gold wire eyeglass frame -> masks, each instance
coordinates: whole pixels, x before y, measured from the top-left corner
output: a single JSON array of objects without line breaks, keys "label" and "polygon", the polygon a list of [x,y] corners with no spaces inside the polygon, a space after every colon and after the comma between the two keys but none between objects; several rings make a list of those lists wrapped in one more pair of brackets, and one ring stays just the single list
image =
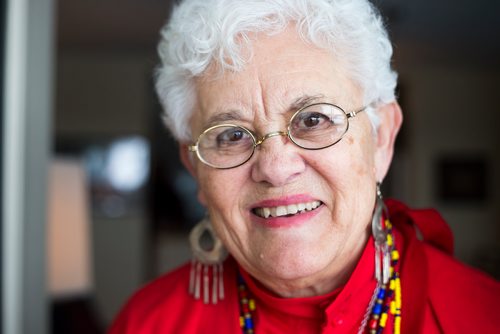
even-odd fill
[{"label": "gold wire eyeglass frame", "polygon": [[[293,114],[288,123],[287,131],[276,131],[266,134],[259,138],[250,130],[243,126],[230,123],[217,124],[206,129],[199,135],[195,143],[187,146],[190,152],[195,152],[199,160],[209,166],[218,169],[230,169],[238,167],[249,161],[253,156],[257,147],[261,145],[267,139],[277,136],[283,136],[287,137],[298,147],[308,150],[321,150],[332,146],[339,142],[347,132],[349,128],[349,119],[355,117],[357,114],[366,110],[367,106],[352,112],[347,112],[337,105],[329,103],[316,103],[312,104],[309,104],[299,109]],[[327,105],[339,109],[346,115],[347,125],[344,131],[337,140],[330,144],[316,148],[309,148],[299,144],[294,138],[291,132],[291,125],[296,116],[306,109],[317,105]],[[253,143],[252,153],[242,162],[233,166],[227,167],[221,167],[213,164],[205,160],[201,155],[198,148],[200,141],[206,134],[212,130],[221,127],[233,127],[241,129],[251,136]]]}]

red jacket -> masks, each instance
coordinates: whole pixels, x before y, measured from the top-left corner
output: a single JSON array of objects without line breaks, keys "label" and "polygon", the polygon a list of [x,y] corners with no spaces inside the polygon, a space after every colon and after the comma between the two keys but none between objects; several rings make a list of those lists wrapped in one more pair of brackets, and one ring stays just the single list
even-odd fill
[{"label": "red jacket", "polygon": [[[370,239],[350,279],[345,285],[324,296],[288,299],[280,298],[261,288],[231,258],[225,262],[224,281],[226,298],[215,305],[205,305],[188,295],[189,265],[184,266],[173,272],[163,276],[144,287],[131,298],[110,329],[109,334],[192,333],[241,333],[239,326],[239,304],[236,287],[236,272],[241,271],[256,302],[255,326],[257,334],[264,333],[357,333],[376,283],[373,277],[374,267],[374,241]],[[500,283],[477,271],[458,262],[451,257],[453,246],[451,231],[435,210],[411,210],[399,202],[390,199],[387,203],[391,222],[395,226],[397,246],[401,254],[402,310],[402,333],[500,333]],[[391,332],[393,322],[389,321],[385,333]],[[417,228],[424,241],[417,239]]]}]

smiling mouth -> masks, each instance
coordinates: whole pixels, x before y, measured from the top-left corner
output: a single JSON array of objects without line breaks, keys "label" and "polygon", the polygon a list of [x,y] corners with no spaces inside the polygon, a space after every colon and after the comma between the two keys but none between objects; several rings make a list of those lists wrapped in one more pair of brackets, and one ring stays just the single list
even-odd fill
[{"label": "smiling mouth", "polygon": [[271,207],[265,207],[255,208],[251,211],[256,215],[263,218],[276,217],[288,217],[307,212],[312,211],[316,209],[322,205],[322,202],[318,201],[312,201],[310,202],[300,203],[283,206]]}]

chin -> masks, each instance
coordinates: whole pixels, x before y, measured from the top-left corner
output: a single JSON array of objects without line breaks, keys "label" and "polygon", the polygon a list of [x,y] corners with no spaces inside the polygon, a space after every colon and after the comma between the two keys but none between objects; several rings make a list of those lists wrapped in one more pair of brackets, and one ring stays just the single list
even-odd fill
[{"label": "chin", "polygon": [[[327,271],[333,260],[329,257],[323,256],[326,254],[314,251],[309,253],[298,250],[299,251],[290,251],[274,253],[267,256],[261,256],[258,265],[261,271],[265,273],[265,276],[276,279],[289,281],[306,279],[318,275],[322,272]],[[322,254],[322,256],[318,256],[318,254]]]}]

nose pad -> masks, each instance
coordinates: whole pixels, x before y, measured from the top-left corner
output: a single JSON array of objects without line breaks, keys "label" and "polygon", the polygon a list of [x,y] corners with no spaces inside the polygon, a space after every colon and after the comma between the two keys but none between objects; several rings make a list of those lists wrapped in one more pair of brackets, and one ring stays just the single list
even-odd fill
[{"label": "nose pad", "polygon": [[282,136],[289,137],[288,133],[283,131],[275,131],[277,132],[272,132],[265,135],[260,139],[256,142],[255,147],[257,147],[261,145],[264,141],[270,138],[277,136]]}]

